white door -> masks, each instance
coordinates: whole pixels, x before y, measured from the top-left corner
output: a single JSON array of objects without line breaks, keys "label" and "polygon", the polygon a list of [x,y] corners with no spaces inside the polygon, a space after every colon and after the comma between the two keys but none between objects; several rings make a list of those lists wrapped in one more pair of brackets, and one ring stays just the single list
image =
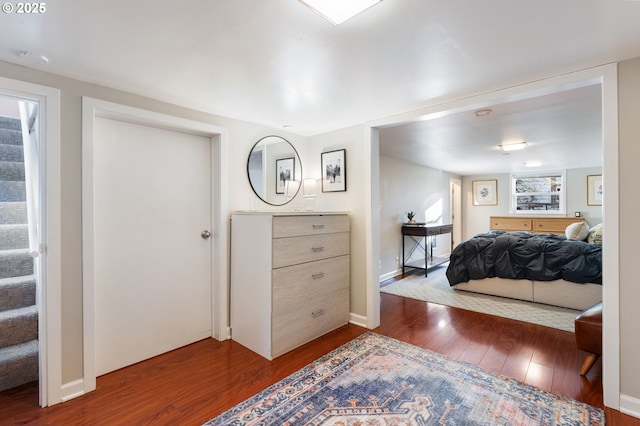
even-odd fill
[{"label": "white door", "polygon": [[210,138],[100,117],[95,119],[94,165],[95,354],[96,375],[103,374],[202,339],[212,335],[212,289],[211,238],[203,238],[200,233],[211,230],[211,142]]}]

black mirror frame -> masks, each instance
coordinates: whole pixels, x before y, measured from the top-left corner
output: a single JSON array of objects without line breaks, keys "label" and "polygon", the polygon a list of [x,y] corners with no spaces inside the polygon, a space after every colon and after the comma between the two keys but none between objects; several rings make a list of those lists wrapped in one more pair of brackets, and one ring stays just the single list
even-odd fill
[{"label": "black mirror frame", "polygon": [[302,163],[299,154],[291,142],[281,136],[275,135],[269,135],[259,139],[252,147],[247,158],[247,163],[246,168],[247,178],[250,184],[252,190],[257,197],[263,202],[269,205],[278,207],[279,206],[283,206],[291,202],[298,194],[302,185],[299,185],[295,195],[284,202],[280,204],[273,203],[268,201],[264,198],[258,194],[251,180],[249,167],[250,167],[251,154],[253,153],[255,148],[265,139],[275,137],[273,138],[278,138],[287,143],[292,149],[295,154],[295,159],[297,159],[298,164],[300,168],[300,176],[304,176],[303,175]]}]

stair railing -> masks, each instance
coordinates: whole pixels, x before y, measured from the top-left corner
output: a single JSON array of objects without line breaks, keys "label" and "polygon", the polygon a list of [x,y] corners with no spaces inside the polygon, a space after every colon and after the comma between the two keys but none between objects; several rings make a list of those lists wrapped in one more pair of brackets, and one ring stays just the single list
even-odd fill
[{"label": "stair railing", "polygon": [[38,111],[36,103],[23,101],[19,101],[22,134],[24,153],[25,179],[28,225],[29,247],[29,252],[32,257],[38,257],[40,252],[38,225],[38,216],[39,156]]}]

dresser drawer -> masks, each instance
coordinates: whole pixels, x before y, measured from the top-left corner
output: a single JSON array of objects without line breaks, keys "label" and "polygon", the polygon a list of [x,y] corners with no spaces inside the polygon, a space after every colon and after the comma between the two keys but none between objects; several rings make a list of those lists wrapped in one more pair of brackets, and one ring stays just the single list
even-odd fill
[{"label": "dresser drawer", "polygon": [[348,231],[343,233],[325,234],[296,237],[272,239],[272,248],[273,258],[272,260],[273,268],[277,268],[339,256],[349,254],[349,246],[350,244]]},{"label": "dresser drawer", "polygon": [[350,220],[348,215],[311,215],[307,216],[277,216],[273,218],[273,238],[282,238],[296,236],[312,235],[343,232],[348,232],[350,229]]},{"label": "dresser drawer", "polygon": [[308,298],[302,303],[296,306],[292,303],[289,310],[279,315],[272,315],[272,346],[271,351],[274,358],[290,350],[325,334],[349,322],[349,301],[348,288],[324,296],[316,298]]},{"label": "dresser drawer", "polygon": [[577,218],[550,218],[548,219],[542,218],[538,219],[533,219],[533,232],[542,233],[552,233],[564,235],[566,230],[566,227],[573,223],[579,222],[583,222],[583,219]]},{"label": "dresser drawer", "polygon": [[490,226],[490,230],[517,231],[532,231],[532,220],[529,218],[507,217],[491,217]]},{"label": "dresser drawer", "polygon": [[272,273],[272,314],[277,315],[293,310],[299,310],[311,300],[329,295],[348,288],[350,272],[349,267],[349,255],[276,269]]}]

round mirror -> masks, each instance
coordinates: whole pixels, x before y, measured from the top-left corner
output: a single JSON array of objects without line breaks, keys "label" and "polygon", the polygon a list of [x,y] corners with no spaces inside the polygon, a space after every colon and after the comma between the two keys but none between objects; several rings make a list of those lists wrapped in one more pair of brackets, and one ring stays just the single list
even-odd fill
[{"label": "round mirror", "polygon": [[254,192],[261,200],[270,205],[279,206],[286,204],[298,193],[302,174],[302,167],[297,151],[286,139],[276,136],[268,136],[259,140],[253,147],[249,155],[247,166],[248,179]]}]

